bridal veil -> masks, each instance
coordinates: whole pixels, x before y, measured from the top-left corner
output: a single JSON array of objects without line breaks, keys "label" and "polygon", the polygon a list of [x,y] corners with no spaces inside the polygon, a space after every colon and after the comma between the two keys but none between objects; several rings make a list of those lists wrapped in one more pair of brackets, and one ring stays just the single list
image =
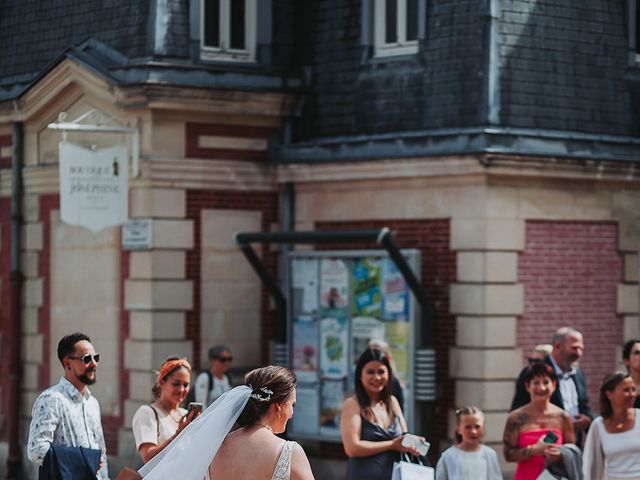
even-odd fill
[{"label": "bridal veil", "polygon": [[233,426],[246,404],[253,389],[247,386],[239,386],[223,394],[198,417],[182,430],[178,436],[166,447],[139,470],[139,474],[146,480],[163,480],[170,479],[193,480],[201,480],[208,477],[208,468],[225,438]]}]

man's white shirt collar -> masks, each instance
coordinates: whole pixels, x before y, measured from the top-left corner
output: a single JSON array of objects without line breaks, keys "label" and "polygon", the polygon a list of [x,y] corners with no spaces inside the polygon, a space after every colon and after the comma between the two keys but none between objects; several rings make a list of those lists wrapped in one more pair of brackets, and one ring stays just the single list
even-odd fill
[{"label": "man's white shirt collar", "polygon": [[66,392],[73,401],[79,402],[83,400],[91,397],[91,391],[86,385],[82,394],[69,380],[62,376],[59,383],[64,391]]},{"label": "man's white shirt collar", "polygon": [[576,374],[577,370],[576,368],[572,366],[572,368],[567,372],[563,371],[560,367],[556,362],[553,356],[554,355],[549,355],[550,360],[554,369],[554,371],[557,377],[560,377],[564,379],[567,379]]}]

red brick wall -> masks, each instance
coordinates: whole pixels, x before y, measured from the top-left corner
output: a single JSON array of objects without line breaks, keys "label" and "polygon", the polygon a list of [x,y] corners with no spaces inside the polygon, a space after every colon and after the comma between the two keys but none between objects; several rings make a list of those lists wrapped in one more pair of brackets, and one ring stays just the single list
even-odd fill
[{"label": "red brick wall", "polygon": [[[421,281],[429,298],[432,300],[435,313],[433,334],[437,356],[437,383],[438,399],[435,403],[434,414],[431,420],[433,436],[429,439],[435,452],[440,441],[450,437],[447,427],[448,411],[455,404],[454,393],[454,382],[449,376],[449,348],[455,345],[456,330],[455,317],[450,314],[449,301],[449,286],[456,280],[456,253],[450,250],[450,221],[446,219],[424,220],[389,220],[338,222],[319,222],[314,225],[317,230],[337,230],[390,228],[395,242],[399,248],[412,248],[421,251]],[[331,248],[350,249],[376,249],[374,244],[346,244],[344,245],[331,245]],[[328,245],[317,245],[318,249],[327,249]]]},{"label": "red brick wall", "polygon": [[553,332],[559,327],[566,325],[575,327],[583,333],[586,348],[581,364],[587,377],[591,406],[596,412],[598,408],[597,392],[602,378],[613,369],[615,358],[615,347],[622,343],[622,323],[616,312],[617,284],[622,280],[622,260],[618,250],[617,224],[610,222],[574,222],[528,221],[526,225],[526,247],[519,257],[519,282],[524,283],[525,295],[524,315],[518,320],[517,341],[526,357],[537,343],[550,343]]},{"label": "red brick wall", "polygon": [[[39,333],[43,335],[43,354],[44,362],[39,369],[39,389],[43,390],[49,387],[49,370],[48,359],[50,354],[51,328],[50,304],[51,284],[51,273],[50,269],[51,261],[51,212],[59,209],[59,195],[53,194],[40,196],[39,219],[43,225],[43,248],[39,257],[39,271],[43,279],[43,303],[39,312]],[[124,401],[128,396],[128,372],[124,368],[124,340],[128,338],[129,326],[128,312],[124,308],[124,280],[128,278],[129,264],[129,252],[122,252],[120,259],[120,277],[121,282],[120,289],[120,347],[119,351],[120,373],[118,380],[120,388],[120,414],[116,416],[102,416],[102,422],[108,454],[117,454],[118,429],[124,424]],[[98,376],[99,382],[108,382],[109,379]],[[86,334],[93,338],[92,332],[87,330]]]},{"label": "red brick wall", "polygon": [[[0,332],[3,344],[10,340],[5,337],[6,327],[5,326],[10,320],[10,286],[9,281],[11,264],[11,227],[10,216],[11,202],[9,198],[0,198]],[[3,346],[0,373],[0,385],[3,385],[2,396],[0,399],[0,430],[2,439],[6,439],[6,420],[8,396],[8,349]]]},{"label": "red brick wall", "polygon": [[[193,342],[193,364],[198,368],[202,368],[200,330],[200,322],[208,320],[201,317],[201,213],[203,209],[253,210],[262,212],[262,223],[261,230],[267,232],[278,219],[278,193],[266,192],[210,191],[200,190],[188,190],[187,195],[187,217],[194,221],[194,248],[188,251],[186,260],[187,278],[193,281],[194,296],[193,301],[194,309],[186,314],[186,338]],[[266,364],[268,360],[268,348],[269,342],[273,337],[273,313],[270,307],[270,298],[263,285],[261,295],[262,341],[261,349],[262,353],[262,362]],[[264,247],[262,259],[273,276],[277,270],[277,256]]]}]

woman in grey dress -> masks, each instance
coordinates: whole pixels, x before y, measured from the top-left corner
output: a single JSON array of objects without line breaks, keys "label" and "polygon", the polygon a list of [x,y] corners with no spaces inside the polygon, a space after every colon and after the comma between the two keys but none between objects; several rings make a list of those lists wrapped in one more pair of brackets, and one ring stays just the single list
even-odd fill
[{"label": "woman in grey dress", "polygon": [[398,460],[401,452],[417,454],[415,449],[402,446],[402,434],[408,430],[397,399],[391,393],[392,370],[387,355],[379,349],[367,349],[358,360],[355,373],[355,394],[344,402],[341,418],[341,433],[345,451],[349,457],[347,465],[347,480],[387,480],[391,478],[394,462]]}]

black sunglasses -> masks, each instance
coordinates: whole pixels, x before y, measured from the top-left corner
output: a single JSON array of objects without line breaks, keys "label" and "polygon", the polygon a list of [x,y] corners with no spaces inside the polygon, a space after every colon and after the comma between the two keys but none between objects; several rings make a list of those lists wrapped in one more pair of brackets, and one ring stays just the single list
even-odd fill
[{"label": "black sunglasses", "polygon": [[69,356],[68,358],[75,360],[82,360],[82,362],[86,365],[91,364],[89,363],[93,360],[96,364],[100,362],[100,354],[98,353],[93,354],[87,353],[79,357],[75,357]]},{"label": "black sunglasses", "polygon": [[224,363],[231,362],[233,358],[234,357],[228,356],[230,357],[216,357],[217,360]]}]

